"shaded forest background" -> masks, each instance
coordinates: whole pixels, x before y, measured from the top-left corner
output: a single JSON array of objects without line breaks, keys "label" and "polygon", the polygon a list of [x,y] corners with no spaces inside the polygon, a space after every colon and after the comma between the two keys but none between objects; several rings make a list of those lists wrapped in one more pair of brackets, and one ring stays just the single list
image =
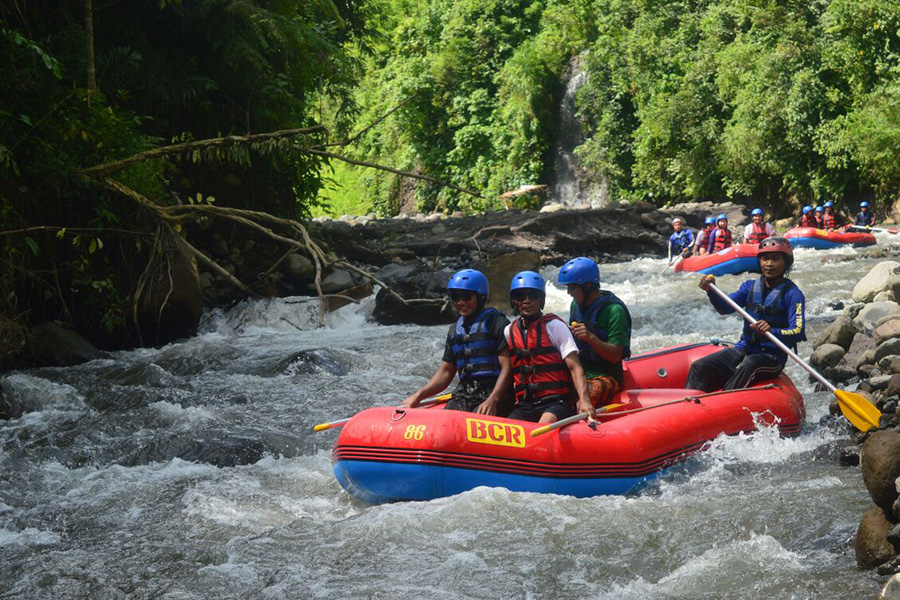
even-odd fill
[{"label": "shaded forest background", "polygon": [[[59,2],[14,0],[0,5],[0,236],[0,324],[7,350],[19,344],[29,323],[59,319],[112,348],[127,338],[135,295],[151,265],[182,238],[201,240],[205,217],[183,222],[156,208],[216,207],[252,210],[302,222],[316,211],[398,213],[400,199],[413,193],[418,211],[478,211],[503,207],[498,194],[521,185],[549,183],[558,128],[558,105],[576,57],[589,76],[576,101],[585,134],[577,153],[590,176],[608,180],[612,199],[667,203],[699,199],[753,201],[782,214],[797,205],[830,199],[848,205],[864,198],[886,206],[895,200],[900,179],[900,0],[785,1],[515,0],[84,0]],[[130,163],[100,177],[89,169],[176,142],[190,149]],[[331,154],[443,180],[451,186],[420,180],[413,188],[395,172],[358,167],[332,158]],[[226,141],[201,150],[190,143],[287,129],[304,132],[260,141]]]}]

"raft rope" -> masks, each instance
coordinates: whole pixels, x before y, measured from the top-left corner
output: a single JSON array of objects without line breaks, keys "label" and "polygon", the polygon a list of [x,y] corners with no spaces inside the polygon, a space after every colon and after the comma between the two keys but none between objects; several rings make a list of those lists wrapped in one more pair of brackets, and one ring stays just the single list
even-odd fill
[{"label": "raft rope", "polygon": [[741,392],[766,390],[776,388],[780,389],[782,387],[777,384],[765,384],[767,385],[756,387],[740,388],[732,390],[711,392],[692,396],[687,396],[683,398],[649,406],[628,410],[611,412],[597,413],[598,417],[619,415],[635,413],[668,405],[690,401],[700,404],[700,399],[719,395],[736,393]]}]

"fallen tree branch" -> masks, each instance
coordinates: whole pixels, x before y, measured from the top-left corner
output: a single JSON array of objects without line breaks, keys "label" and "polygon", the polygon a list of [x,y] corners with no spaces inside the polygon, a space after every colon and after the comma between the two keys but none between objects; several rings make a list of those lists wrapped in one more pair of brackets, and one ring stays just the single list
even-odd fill
[{"label": "fallen tree branch", "polygon": [[319,156],[340,160],[357,166],[361,166],[389,172],[403,176],[432,182],[478,198],[484,198],[480,193],[460,187],[454,184],[429,176],[401,170],[391,167],[365,161],[361,161],[338,154],[318,149],[322,146],[315,146],[303,150],[307,152]]},{"label": "fallen tree branch", "polygon": [[205,150],[210,148],[244,144],[250,144],[280,139],[291,138],[326,131],[325,126],[317,125],[311,127],[240,136],[229,136],[176,144],[165,146],[142,152],[120,160],[98,165],[84,169],[83,173],[93,176],[110,174],[131,165],[150,159],[159,158],[197,150]]}]

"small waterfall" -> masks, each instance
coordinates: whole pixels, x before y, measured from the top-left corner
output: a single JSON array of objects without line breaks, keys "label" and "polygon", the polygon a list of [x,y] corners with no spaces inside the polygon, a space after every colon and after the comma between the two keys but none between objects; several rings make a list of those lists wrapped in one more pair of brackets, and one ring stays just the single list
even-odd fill
[{"label": "small waterfall", "polygon": [[579,159],[575,154],[575,149],[584,142],[584,138],[576,104],[578,90],[588,81],[589,76],[584,67],[585,54],[580,54],[572,59],[569,66],[565,92],[560,103],[558,117],[559,129],[555,151],[554,166],[554,180],[551,186],[551,197],[554,201],[567,206],[590,204],[595,207],[603,206],[609,202],[606,177],[598,182],[593,181],[581,167]]}]

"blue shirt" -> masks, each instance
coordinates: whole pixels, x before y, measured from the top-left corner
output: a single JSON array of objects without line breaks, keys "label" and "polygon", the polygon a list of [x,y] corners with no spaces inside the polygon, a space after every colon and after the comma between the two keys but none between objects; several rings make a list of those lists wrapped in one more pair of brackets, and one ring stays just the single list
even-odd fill
[{"label": "blue shirt", "polygon": [[672,234],[669,239],[669,258],[676,256],[693,245],[694,241],[693,235],[690,229],[685,228],[680,231]]},{"label": "blue shirt", "polygon": [[[805,296],[795,285],[783,294],[779,303],[784,312],[786,322],[776,323],[767,318],[763,317],[772,327],[770,331],[788,347],[793,349],[801,341],[805,340]],[[749,324],[745,321],[742,337],[735,347],[744,351],[748,354],[765,353],[771,355],[784,364],[787,359],[787,355],[762,336],[749,328]],[[727,295],[743,308],[747,308],[755,280],[751,279],[744,282],[737,291]],[[712,304],[719,314],[726,315],[736,311],[714,292],[709,291],[708,296]],[[772,291],[768,288],[764,288],[764,300]]]}]

